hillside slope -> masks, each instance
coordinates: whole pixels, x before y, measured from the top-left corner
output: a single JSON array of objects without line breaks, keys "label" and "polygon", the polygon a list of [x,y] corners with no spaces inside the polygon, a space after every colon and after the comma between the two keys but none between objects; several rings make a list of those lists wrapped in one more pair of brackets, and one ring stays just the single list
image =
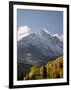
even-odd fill
[{"label": "hillside slope", "polygon": [[59,57],[54,60],[50,60],[45,66],[36,67],[38,66],[33,66],[30,68],[30,72],[27,74],[26,75],[26,76],[22,78],[25,80],[30,80],[43,79],[52,79],[59,78],[63,78],[63,56],[61,56]]},{"label": "hillside slope", "polygon": [[35,32],[31,33],[27,36],[22,38],[21,40],[17,42],[17,59],[18,63],[23,63],[33,65],[46,65],[44,64],[48,63],[49,60],[55,59],[55,58],[60,56],[63,55],[63,42],[55,35],[53,35],[47,32],[47,30],[43,29],[42,28],[39,32]]}]

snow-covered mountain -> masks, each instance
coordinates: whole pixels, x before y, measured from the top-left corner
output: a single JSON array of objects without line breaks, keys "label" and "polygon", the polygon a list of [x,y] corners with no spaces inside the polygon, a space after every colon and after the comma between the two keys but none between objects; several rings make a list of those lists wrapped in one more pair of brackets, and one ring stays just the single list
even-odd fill
[{"label": "snow-covered mountain", "polygon": [[18,49],[17,50],[18,58],[18,62],[26,63],[35,65],[44,64],[47,62],[48,62],[48,60],[55,58],[63,54],[63,42],[58,38],[59,37],[55,35],[51,35],[47,30],[43,28],[44,29],[42,29],[38,32],[28,34],[27,36],[22,38],[22,39],[17,42],[18,44],[17,43]]}]

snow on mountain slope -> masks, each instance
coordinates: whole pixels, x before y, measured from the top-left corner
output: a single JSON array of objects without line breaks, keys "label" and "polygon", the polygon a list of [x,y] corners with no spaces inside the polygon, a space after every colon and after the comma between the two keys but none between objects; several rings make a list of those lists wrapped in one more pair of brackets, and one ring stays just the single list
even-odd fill
[{"label": "snow on mountain slope", "polygon": [[[42,30],[41,28],[41,31],[33,33],[30,33],[28,36],[24,37],[19,41],[18,42],[18,51],[17,49],[18,57],[18,61],[21,60],[22,62],[29,63],[30,61],[30,64],[34,63],[35,65],[35,59],[37,64],[38,63],[45,61],[43,62],[45,62],[49,60],[50,59],[52,59],[59,56],[63,54],[63,42],[56,36],[51,35],[47,30],[43,28]],[[29,58],[28,56],[28,52],[30,54]],[[27,61],[27,56],[28,58],[28,59]]]}]

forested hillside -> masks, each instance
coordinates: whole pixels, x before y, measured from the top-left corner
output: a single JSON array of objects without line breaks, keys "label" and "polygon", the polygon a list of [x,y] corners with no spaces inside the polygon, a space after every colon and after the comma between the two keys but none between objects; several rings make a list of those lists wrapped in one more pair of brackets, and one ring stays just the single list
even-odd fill
[{"label": "forested hillside", "polygon": [[63,56],[61,56],[59,57],[54,60],[50,60],[46,65],[42,66],[32,66],[30,69],[29,73],[27,74],[25,75],[27,76],[23,77],[23,80],[30,80],[43,79],[52,79],[59,78],[63,78]]}]

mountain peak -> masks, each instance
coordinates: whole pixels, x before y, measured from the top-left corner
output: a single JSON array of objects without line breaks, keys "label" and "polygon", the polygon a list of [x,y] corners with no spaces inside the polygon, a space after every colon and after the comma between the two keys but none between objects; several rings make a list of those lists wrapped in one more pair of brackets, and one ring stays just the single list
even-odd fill
[{"label": "mountain peak", "polygon": [[59,36],[58,34],[54,34],[54,35],[51,36],[54,37],[55,37],[61,41],[63,41],[63,35]]},{"label": "mountain peak", "polygon": [[54,37],[58,37],[59,39],[59,35],[57,34],[51,35]]},{"label": "mountain peak", "polygon": [[48,29],[43,28],[41,30],[46,33],[49,34],[51,33],[47,30]]}]

